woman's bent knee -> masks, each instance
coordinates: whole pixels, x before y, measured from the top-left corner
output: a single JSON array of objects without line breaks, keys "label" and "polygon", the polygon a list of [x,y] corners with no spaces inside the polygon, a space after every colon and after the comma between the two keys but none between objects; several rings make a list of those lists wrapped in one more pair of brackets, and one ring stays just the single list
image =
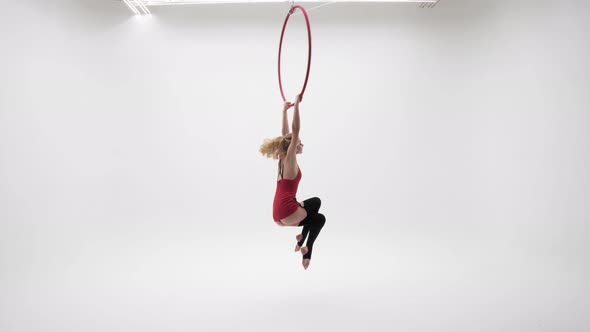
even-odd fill
[{"label": "woman's bent knee", "polygon": [[321,199],[318,197],[314,197],[312,198],[314,201],[318,206],[318,207],[321,206]]},{"label": "woman's bent knee", "polygon": [[315,217],[316,220],[314,221],[323,227],[324,223],[325,225],[326,220],[325,216],[321,213],[318,213]]}]

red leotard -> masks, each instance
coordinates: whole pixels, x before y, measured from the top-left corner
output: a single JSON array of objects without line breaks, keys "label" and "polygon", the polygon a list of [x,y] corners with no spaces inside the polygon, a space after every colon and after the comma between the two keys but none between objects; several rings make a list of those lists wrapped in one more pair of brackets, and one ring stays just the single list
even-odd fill
[{"label": "red leotard", "polygon": [[299,183],[302,176],[300,168],[295,179],[280,179],[277,183],[277,185],[273,205],[273,218],[275,222],[279,222],[282,219],[287,217],[295,212],[299,206],[299,205],[296,199],[296,195]]}]

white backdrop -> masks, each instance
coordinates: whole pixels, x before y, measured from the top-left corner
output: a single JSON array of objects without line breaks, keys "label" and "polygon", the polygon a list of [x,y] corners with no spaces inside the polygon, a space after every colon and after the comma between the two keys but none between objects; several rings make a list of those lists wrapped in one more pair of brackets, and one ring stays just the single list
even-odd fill
[{"label": "white backdrop", "polygon": [[[310,269],[302,269],[300,254],[292,252],[297,229],[276,227],[272,220],[272,199],[275,191],[276,163],[261,156],[257,149],[264,139],[281,133],[281,104],[276,75],[277,42],[288,4],[153,8],[153,17],[133,17],[121,1],[40,1],[3,2],[0,35],[0,325],[2,332],[41,331],[360,331],[588,331],[590,327],[589,247],[590,195],[590,44],[590,3],[578,1],[491,1],[443,0],[434,10],[420,10],[416,4],[370,5],[333,4],[310,12],[313,35],[312,71],[301,110],[303,153],[299,159],[303,175],[298,199],[320,196],[327,223],[317,241]],[[286,74],[298,73],[305,40],[296,36],[303,21],[294,21],[287,46]]]}]

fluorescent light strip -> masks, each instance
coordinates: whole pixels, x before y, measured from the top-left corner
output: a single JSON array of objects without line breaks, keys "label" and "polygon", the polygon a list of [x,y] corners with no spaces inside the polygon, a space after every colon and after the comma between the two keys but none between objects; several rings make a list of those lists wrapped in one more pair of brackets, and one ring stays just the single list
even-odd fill
[{"label": "fluorescent light strip", "polygon": [[129,0],[123,0],[128,7],[132,10],[134,14],[138,15],[140,14],[135,7],[131,4]]},{"label": "fluorescent light strip", "polygon": [[440,0],[437,0],[433,2],[423,2],[420,6],[420,8],[433,8],[437,5]]},{"label": "fluorescent light strip", "polygon": [[151,13],[145,5],[144,5],[142,0],[135,0],[136,3],[146,15],[151,15]]}]

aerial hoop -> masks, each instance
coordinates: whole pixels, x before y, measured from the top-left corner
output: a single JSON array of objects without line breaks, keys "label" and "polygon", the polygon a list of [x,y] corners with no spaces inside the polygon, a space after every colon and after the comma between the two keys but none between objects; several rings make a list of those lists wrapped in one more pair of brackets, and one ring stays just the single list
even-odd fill
[{"label": "aerial hoop", "polygon": [[282,98],[286,103],[286,100],[282,85],[281,74],[281,53],[284,34],[286,26],[290,16],[294,13],[295,9],[299,9],[303,14],[306,22],[308,39],[308,58],[306,74],[304,83],[300,93],[300,100],[302,100],[307,84],[309,76],[310,67],[311,59],[311,52],[312,48],[311,41],[311,32],[309,20],[306,10],[302,6],[298,5],[294,5],[289,11],[285,19],[281,34],[279,47],[278,62],[278,70],[279,86]]}]

